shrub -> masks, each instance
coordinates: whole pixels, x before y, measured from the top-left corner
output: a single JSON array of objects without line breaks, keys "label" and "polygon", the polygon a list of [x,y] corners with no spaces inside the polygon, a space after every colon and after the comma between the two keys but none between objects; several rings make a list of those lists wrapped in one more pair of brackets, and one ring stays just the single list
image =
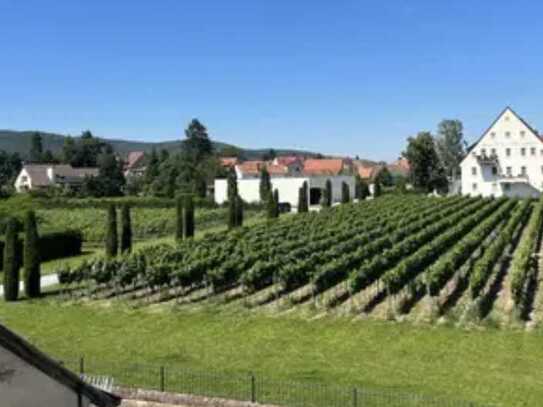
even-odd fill
[{"label": "shrub", "polygon": [[175,237],[177,241],[181,241],[183,238],[183,199],[181,198],[177,198],[176,203],[176,224]]},{"label": "shrub", "polygon": [[3,265],[4,275],[4,299],[7,301],[17,301],[19,290],[19,267],[20,263],[17,254],[17,222],[13,219],[7,222],[5,239]]},{"label": "shrub", "polygon": [[40,294],[40,259],[39,240],[36,222],[36,219],[34,211],[28,211],[26,214],[24,224],[24,249],[23,253],[24,273],[24,284],[26,296],[30,298],[38,297]]},{"label": "shrub", "polygon": [[128,204],[124,204],[122,208],[121,217],[122,228],[121,231],[121,253],[130,253],[132,248],[132,231],[131,224],[130,207]]},{"label": "shrub", "polygon": [[118,247],[117,224],[117,219],[116,208],[114,204],[111,204],[108,209],[107,227],[105,243],[105,249],[106,257],[111,258],[116,256],[118,252]]},{"label": "shrub", "polygon": [[194,231],[195,227],[194,222],[194,205],[192,196],[188,195],[185,199],[184,218],[184,238],[194,237]]}]

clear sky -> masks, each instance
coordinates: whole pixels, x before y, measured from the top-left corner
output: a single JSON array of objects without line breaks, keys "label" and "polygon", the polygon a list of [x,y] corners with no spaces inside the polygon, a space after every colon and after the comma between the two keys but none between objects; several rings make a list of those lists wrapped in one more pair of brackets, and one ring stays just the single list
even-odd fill
[{"label": "clear sky", "polygon": [[189,119],[197,117],[209,128],[212,138],[246,147],[290,147],[388,160],[395,159],[405,146],[406,138],[420,130],[434,130],[442,118],[458,118],[464,122],[467,140],[474,141],[506,105],[510,105],[534,126],[543,128],[543,2],[488,0],[455,1],[391,0],[384,1],[258,0],[158,0],[154,1],[88,0],[0,0],[0,129],[36,129],[76,134],[87,128],[102,137],[154,141],[180,138]]}]

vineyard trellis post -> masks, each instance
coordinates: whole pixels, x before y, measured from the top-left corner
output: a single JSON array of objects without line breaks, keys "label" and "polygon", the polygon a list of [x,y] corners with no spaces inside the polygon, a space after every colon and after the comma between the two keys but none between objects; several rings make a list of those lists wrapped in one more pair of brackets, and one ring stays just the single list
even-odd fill
[{"label": "vineyard trellis post", "polygon": [[161,366],[160,369],[160,391],[163,392],[165,391],[165,370],[164,366]]},{"label": "vineyard trellis post", "polygon": [[353,399],[353,407],[358,407],[358,393],[357,388],[353,388],[353,395],[352,393]]},{"label": "vineyard trellis post", "polygon": [[84,357],[80,357],[79,364],[79,369],[80,375],[83,375],[85,371]]},{"label": "vineyard trellis post", "polygon": [[251,401],[252,403],[256,403],[256,379],[254,373],[250,373],[250,385],[251,397]]}]

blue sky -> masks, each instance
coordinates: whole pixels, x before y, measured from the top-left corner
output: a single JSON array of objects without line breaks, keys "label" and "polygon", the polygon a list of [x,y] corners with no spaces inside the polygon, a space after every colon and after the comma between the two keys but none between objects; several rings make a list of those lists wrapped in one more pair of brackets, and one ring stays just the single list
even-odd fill
[{"label": "blue sky", "polygon": [[467,140],[474,141],[506,105],[510,105],[536,128],[543,125],[542,89],[543,63],[543,3],[535,1],[340,1],[301,0],[141,1],[31,1],[0,0],[0,128],[35,129],[77,134],[88,128],[101,137],[159,141],[182,137],[184,126],[195,116],[208,126],[212,138],[246,147],[290,147],[388,160],[395,159],[405,146],[406,138],[420,130],[434,130],[442,118],[458,118],[464,122]]}]

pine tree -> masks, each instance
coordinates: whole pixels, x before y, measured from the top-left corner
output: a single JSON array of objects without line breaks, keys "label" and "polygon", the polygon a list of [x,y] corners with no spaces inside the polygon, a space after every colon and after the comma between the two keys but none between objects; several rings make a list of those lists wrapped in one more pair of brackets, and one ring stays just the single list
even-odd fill
[{"label": "pine tree", "polygon": [[331,207],[332,203],[332,185],[330,179],[326,180],[325,187],[323,192],[322,201],[322,206],[325,207]]},{"label": "pine tree", "polygon": [[27,297],[31,298],[40,297],[40,277],[41,279],[40,266],[39,239],[37,228],[36,219],[34,211],[28,211],[25,216],[24,225],[25,230],[24,241],[23,259],[24,265],[24,283],[25,293]]},{"label": "pine tree", "polygon": [[176,233],[175,237],[177,241],[181,241],[183,238],[184,229],[183,214],[183,199],[179,197],[176,201]]},{"label": "pine tree", "polygon": [[16,301],[19,293],[19,265],[17,253],[17,231],[18,227],[17,222],[14,218],[10,218],[8,221],[5,234],[3,266],[4,280],[4,297],[5,301]]},{"label": "pine tree", "polygon": [[118,252],[118,242],[117,223],[117,219],[116,208],[114,204],[111,204],[108,209],[107,227],[105,245],[105,252],[107,257],[111,258],[116,256]]},{"label": "pine tree", "polygon": [[262,202],[264,202],[268,196],[268,192],[272,190],[272,186],[270,178],[270,174],[265,166],[261,169],[260,176],[260,183],[259,188],[260,198]]},{"label": "pine tree", "polygon": [[132,233],[131,220],[130,207],[127,203],[122,206],[121,219],[122,226],[121,233],[121,253],[130,253],[132,249]]},{"label": "pine tree", "polygon": [[348,184],[346,182],[342,182],[342,197],[341,201],[343,204],[351,202],[350,201],[350,193]]},{"label": "pine tree", "polygon": [[185,199],[184,212],[184,237],[186,238],[193,237],[194,235],[195,224],[194,223],[194,207],[192,195],[188,195]]}]

